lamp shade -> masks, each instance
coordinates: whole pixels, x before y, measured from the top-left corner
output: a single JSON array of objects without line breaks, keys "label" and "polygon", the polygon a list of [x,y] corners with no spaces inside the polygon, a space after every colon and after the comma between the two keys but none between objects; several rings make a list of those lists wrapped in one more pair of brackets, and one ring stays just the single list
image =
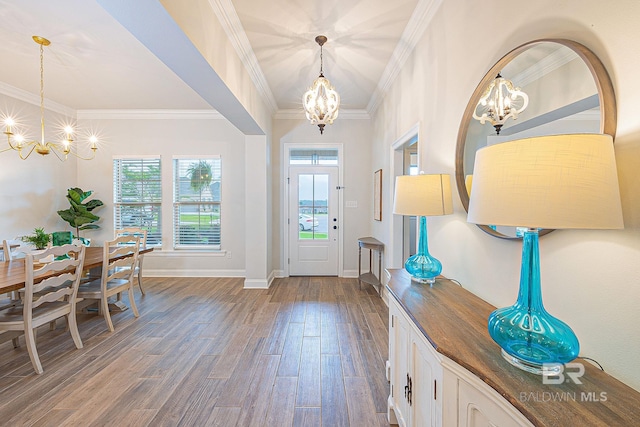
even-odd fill
[{"label": "lamp shade", "polygon": [[553,228],[610,229],[623,228],[623,221],[613,142],[611,135],[593,134],[567,134],[529,138],[506,142],[482,148],[476,154],[472,189],[469,202],[468,221],[477,224],[490,224],[536,228]]},{"label": "lamp shade", "polygon": [[427,175],[406,175],[396,177],[394,204],[393,212],[395,214],[415,216],[435,216],[451,214],[453,213],[450,176],[446,174],[431,174]]}]

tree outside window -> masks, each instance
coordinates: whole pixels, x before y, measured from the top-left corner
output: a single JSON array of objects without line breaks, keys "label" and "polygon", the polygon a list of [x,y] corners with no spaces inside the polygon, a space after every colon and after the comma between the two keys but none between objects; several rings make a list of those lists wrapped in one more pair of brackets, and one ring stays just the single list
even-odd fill
[{"label": "tree outside window", "polygon": [[220,249],[220,195],[221,173],[221,161],[219,157],[211,158],[174,158],[174,248],[179,248]]}]

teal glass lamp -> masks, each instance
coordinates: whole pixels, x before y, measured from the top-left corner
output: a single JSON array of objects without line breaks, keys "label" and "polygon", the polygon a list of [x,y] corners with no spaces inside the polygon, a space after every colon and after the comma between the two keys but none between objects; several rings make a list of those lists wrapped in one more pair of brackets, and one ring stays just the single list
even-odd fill
[{"label": "teal glass lamp", "polygon": [[576,358],[579,353],[579,342],[574,332],[567,324],[548,313],[543,306],[541,290],[538,233],[538,228],[559,229],[610,229],[623,228],[623,221],[612,136],[597,134],[567,134],[521,139],[485,147],[477,151],[467,220],[472,223],[524,227],[520,286],[516,303],[512,306],[495,310],[488,319],[489,335],[501,347],[503,357],[513,365],[535,374],[552,375],[559,373],[562,365]]},{"label": "teal glass lamp", "polygon": [[419,220],[417,253],[406,260],[405,268],[415,282],[433,284],[436,277],[442,272],[442,265],[440,261],[429,254],[427,236],[426,216],[446,215],[453,213],[450,180],[450,176],[443,174],[432,174],[428,175],[408,175],[396,177],[394,204],[394,214],[417,216]]}]

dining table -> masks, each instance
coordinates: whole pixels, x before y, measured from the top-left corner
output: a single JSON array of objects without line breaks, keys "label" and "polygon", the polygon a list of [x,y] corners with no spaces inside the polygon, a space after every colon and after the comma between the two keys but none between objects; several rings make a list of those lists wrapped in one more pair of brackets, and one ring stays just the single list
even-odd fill
[{"label": "dining table", "polygon": [[[11,292],[24,288],[26,279],[25,270],[25,262],[24,258],[0,262],[0,294]],[[86,270],[101,268],[103,263],[104,248],[97,246],[88,246],[85,251],[85,258],[83,268]],[[153,251],[153,247],[149,248],[140,249],[139,254],[145,254]]]}]

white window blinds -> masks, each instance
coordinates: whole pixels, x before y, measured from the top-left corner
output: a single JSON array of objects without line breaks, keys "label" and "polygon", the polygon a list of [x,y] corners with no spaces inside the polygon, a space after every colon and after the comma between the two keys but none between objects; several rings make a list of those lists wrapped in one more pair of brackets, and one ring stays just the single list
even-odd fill
[{"label": "white window blinds", "polygon": [[174,249],[181,249],[189,248],[218,250],[221,246],[221,224],[220,220],[221,206],[221,161],[219,157],[212,156],[205,158],[174,158],[174,228]]},{"label": "white window blinds", "polygon": [[119,229],[127,227],[139,227],[147,230],[148,234],[147,241],[147,246],[160,246],[162,242],[161,228],[161,209],[162,197],[161,166],[160,157],[148,157],[143,158],[114,158],[114,165],[113,181],[114,189],[114,229]]}]

